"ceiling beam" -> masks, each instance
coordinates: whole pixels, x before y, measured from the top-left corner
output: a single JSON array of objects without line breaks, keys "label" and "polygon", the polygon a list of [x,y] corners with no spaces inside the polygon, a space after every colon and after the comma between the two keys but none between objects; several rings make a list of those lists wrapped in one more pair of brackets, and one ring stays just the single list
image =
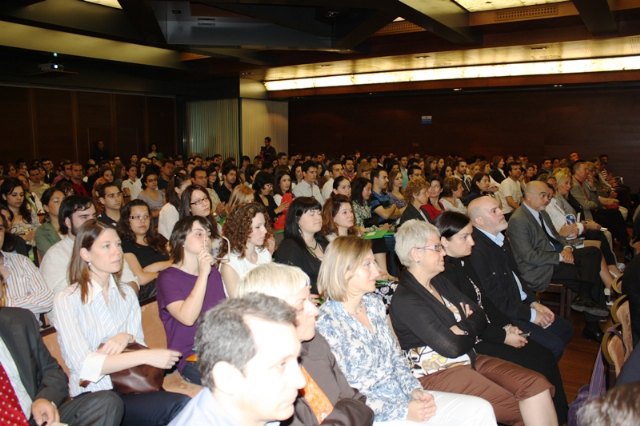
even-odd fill
[{"label": "ceiling beam", "polygon": [[369,16],[361,20],[346,31],[344,29],[338,28],[338,33],[343,33],[343,35],[337,35],[333,46],[338,49],[352,49],[372,36],[377,31],[394,20],[397,16],[396,14],[383,10],[375,10],[369,14]]},{"label": "ceiling beam", "polygon": [[141,38],[148,43],[161,44],[165,44],[166,41],[152,9],[146,0],[118,0],[123,10],[131,22],[133,27],[137,30]]},{"label": "ceiling beam", "polygon": [[573,2],[578,11],[583,22],[587,28],[592,34],[597,35],[617,32],[617,23],[613,14],[610,8],[607,0],[573,0]]},{"label": "ceiling beam", "polygon": [[427,1],[417,0],[398,0],[399,6],[399,16],[420,26],[440,37],[450,42],[457,44],[472,44],[481,42],[479,35],[469,28],[469,13],[450,0],[431,0]]}]

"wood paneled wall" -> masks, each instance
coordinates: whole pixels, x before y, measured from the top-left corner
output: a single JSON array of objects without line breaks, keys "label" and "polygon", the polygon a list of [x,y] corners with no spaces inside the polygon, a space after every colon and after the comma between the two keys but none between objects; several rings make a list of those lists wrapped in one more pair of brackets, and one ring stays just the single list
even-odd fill
[{"label": "wood paneled wall", "polygon": [[27,160],[46,157],[56,161],[63,159],[86,161],[93,145],[99,140],[103,140],[111,155],[121,155],[125,160],[133,153],[146,154],[151,144],[156,142],[160,151],[169,154],[175,154],[178,150],[176,135],[176,112],[175,99],[171,97],[142,96],[108,93],[4,86],[0,86],[0,131],[1,160],[14,161],[20,158]]},{"label": "wood paneled wall", "polygon": [[[640,87],[631,85],[618,88],[568,88],[495,92],[451,92],[439,94],[373,95],[367,97],[307,98],[289,101],[289,152],[340,154],[359,150],[364,153],[396,152],[401,154],[413,152],[442,155],[457,153],[467,156],[480,154],[489,158],[494,155],[510,153],[515,154],[526,153],[531,161],[540,161],[544,156],[565,157],[572,151],[577,150],[585,160],[604,152],[610,155],[610,167],[637,191],[640,184],[637,162],[640,157]],[[420,124],[422,115],[432,115],[433,122],[429,125]]]}]

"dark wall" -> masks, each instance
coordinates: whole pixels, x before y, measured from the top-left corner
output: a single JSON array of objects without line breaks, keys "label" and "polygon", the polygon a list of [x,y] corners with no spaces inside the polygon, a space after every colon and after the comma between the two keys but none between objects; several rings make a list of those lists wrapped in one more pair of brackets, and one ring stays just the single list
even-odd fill
[{"label": "dark wall", "polygon": [[174,98],[65,90],[0,86],[0,131],[1,160],[14,161],[19,158],[30,159],[47,157],[55,161],[67,159],[86,161],[92,147],[98,140],[102,139],[111,155],[121,155],[125,160],[133,153],[147,153],[151,144],[156,142],[160,151],[174,155],[178,150],[176,134],[176,103]]},{"label": "dark wall", "polygon": [[[338,154],[359,150],[364,153],[379,153],[388,152],[403,153],[416,152],[441,155],[456,153],[467,156],[481,154],[489,158],[493,155],[511,153],[515,154],[526,153],[531,161],[539,161],[545,156],[567,157],[571,150],[577,150],[586,159],[602,153],[609,153],[611,170],[625,177],[636,191],[640,183],[637,162],[640,157],[640,87],[631,86],[618,88],[588,88],[493,92],[402,95],[372,95],[367,97],[321,98],[308,98],[290,101],[289,114],[289,148],[290,153],[323,151],[329,154]],[[431,125],[420,124],[422,115],[432,115],[433,121]]]}]

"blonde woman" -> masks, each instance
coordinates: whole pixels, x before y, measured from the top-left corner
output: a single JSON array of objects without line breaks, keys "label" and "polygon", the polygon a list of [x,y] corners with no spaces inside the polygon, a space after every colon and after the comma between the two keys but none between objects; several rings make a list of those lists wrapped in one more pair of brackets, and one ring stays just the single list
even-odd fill
[{"label": "blonde woman", "polygon": [[[247,273],[237,289],[237,296],[241,297],[253,292],[261,293],[282,299],[297,310],[296,330],[302,345],[300,356],[300,363],[307,377],[307,385],[294,404],[295,411],[290,426],[340,425],[349,426],[367,426],[372,424],[373,412],[366,404],[366,397],[348,384],[333,355],[325,339],[317,333],[315,327],[318,310],[311,297],[309,278],[300,268],[273,263],[258,266]],[[317,410],[316,399],[308,396],[321,393],[327,398],[329,405],[325,411]]]},{"label": "blonde woman", "polygon": [[320,310],[317,329],[327,341],[350,385],[358,389],[367,396],[367,403],[375,412],[375,424],[386,425],[410,425],[416,422],[431,425],[495,425],[496,421],[491,408],[487,402],[479,398],[440,392],[424,391],[416,378],[411,374],[406,361],[402,356],[388,324],[384,305],[379,297],[374,294],[376,280],[381,272],[375,261],[369,241],[356,237],[346,236],[335,239],[328,247],[318,276],[318,288],[326,300]]}]

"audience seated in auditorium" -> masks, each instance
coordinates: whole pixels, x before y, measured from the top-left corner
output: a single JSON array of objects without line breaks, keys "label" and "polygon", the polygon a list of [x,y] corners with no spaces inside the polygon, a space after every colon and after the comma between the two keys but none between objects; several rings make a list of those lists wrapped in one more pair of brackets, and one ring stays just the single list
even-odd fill
[{"label": "audience seated in auditorium", "polygon": [[311,296],[308,276],[299,268],[273,263],[256,267],[245,276],[238,289],[238,297],[254,292],[280,298],[296,310],[296,329],[298,337],[302,344],[299,361],[307,382],[299,394],[294,405],[295,409],[293,417],[283,422],[284,425],[298,426],[329,425],[361,426],[371,425],[373,421],[373,412],[366,404],[366,396],[350,386],[339,367],[325,339],[315,331],[318,310]]},{"label": "audience seated in auditorium", "polygon": [[[558,417],[559,424],[566,422],[568,405],[557,360],[544,342],[540,344],[540,336],[529,338],[530,328],[529,303],[522,303],[515,287],[509,292],[511,281],[490,284],[505,285],[498,288],[503,300],[515,295],[512,305],[522,305],[524,323],[525,327],[518,327],[523,321],[515,321],[493,302],[484,289],[486,285],[476,272],[469,257],[475,244],[471,220],[466,216],[457,212],[445,212],[436,219],[436,225],[441,235],[441,243],[445,251],[445,271],[438,275],[446,278],[466,297],[477,304],[487,317],[488,325],[480,335],[480,340],[474,347],[478,353],[497,357],[536,371],[544,375],[555,388],[554,403]],[[513,270],[508,270],[510,264],[515,268],[512,256],[510,261],[499,254],[497,261],[506,264],[505,275],[501,274],[498,268],[498,276],[504,277],[515,276]],[[561,336],[568,340],[571,336],[571,324],[565,321],[566,336]],[[533,306],[541,310],[546,309],[534,301]],[[541,322],[536,310],[535,320]],[[552,330],[548,332],[544,337],[548,337]],[[553,323],[550,327],[559,328]],[[474,250],[482,248],[479,244]],[[552,338],[559,339],[552,334]]]},{"label": "audience seated in auditorium", "polygon": [[306,161],[301,165],[301,169],[303,177],[302,181],[298,182],[292,191],[295,197],[314,197],[322,206],[324,199],[320,190],[320,189],[316,183],[318,167],[316,163],[312,161]]},{"label": "audience seated in auditorium", "polygon": [[[69,286],[68,266],[70,262],[75,238],[81,225],[97,216],[93,202],[88,198],[74,195],[64,199],[61,204],[58,216],[60,231],[65,237],[48,250],[41,263],[40,270],[48,287],[55,294]],[[122,270],[121,281],[129,284],[137,291],[139,287],[137,283],[138,280],[125,263]]]},{"label": "audience seated in auditorium", "polygon": [[101,212],[96,219],[112,227],[116,227],[120,219],[120,211],[123,205],[123,194],[118,186],[113,182],[108,182],[98,187],[98,198],[101,208]]},{"label": "audience seated in auditorium", "polygon": [[392,299],[390,310],[391,321],[401,347],[409,361],[414,375],[420,378],[420,382],[424,388],[479,396],[489,401],[493,406],[498,422],[507,424],[548,425],[558,424],[551,397],[554,391],[553,386],[540,374],[494,357],[476,354],[474,347],[478,337],[487,328],[487,318],[479,306],[461,293],[444,277],[439,275],[444,269],[444,251],[438,230],[432,225],[421,221],[408,221],[396,233],[396,251],[401,261],[408,269],[402,274],[399,285]]},{"label": "audience seated in auditorium", "polygon": [[439,215],[445,210],[444,206],[440,200],[440,196],[442,192],[442,184],[440,179],[437,175],[433,175],[428,177],[427,183],[430,185],[427,191],[428,197],[428,201],[420,208],[429,216],[430,222],[434,222]]},{"label": "audience seated in auditorium", "polygon": [[560,359],[573,334],[571,324],[563,318],[555,315],[549,308],[538,302],[533,291],[519,271],[510,242],[503,234],[508,225],[498,206],[498,201],[486,195],[471,202],[469,206],[469,215],[474,228],[472,237],[476,245],[470,253],[469,261],[478,276],[478,286],[497,309],[518,327],[531,334],[530,338],[552,351],[557,360]]},{"label": "audience seated in auditorium", "polygon": [[37,213],[27,200],[23,184],[16,178],[7,178],[0,185],[0,203],[9,209],[12,215],[7,232],[21,237],[30,248],[35,246],[35,236],[36,230],[39,225]]},{"label": "audience seated in auditorium", "polygon": [[381,272],[374,259],[370,243],[366,240],[351,236],[339,237],[330,244],[321,268],[318,283],[321,295],[327,299],[321,307],[317,327],[318,331],[329,344],[340,368],[344,373],[350,385],[360,390],[367,398],[367,404],[374,410],[376,422],[395,422],[392,424],[467,425],[484,425],[495,424],[495,417],[489,404],[480,398],[441,392],[424,391],[419,382],[410,372],[407,362],[402,358],[387,321],[384,305],[378,296],[374,294],[376,280]]},{"label": "audience seated in auditorium", "polygon": [[145,201],[150,207],[153,219],[157,218],[161,209],[164,205],[166,201],[164,191],[160,189],[158,184],[159,174],[156,167],[148,167],[145,172],[142,178],[142,192],[138,195],[138,199]]},{"label": "audience seated in auditorium", "polygon": [[165,196],[166,202],[159,212],[158,225],[158,233],[169,241],[173,228],[180,218],[179,210],[181,207],[181,196],[185,189],[191,185],[191,180],[186,179],[178,174],[175,174],[165,191]]},{"label": "audience seated in auditorium", "polygon": [[[118,235],[114,229],[93,219],[84,223],[77,232],[68,272],[72,284],[56,294],[54,301],[55,324],[62,355],[70,371],[69,389],[72,398],[86,392],[109,391],[113,389],[110,373],[144,364],[168,370],[179,360],[180,352],[167,349],[144,349],[125,352],[126,345],[136,342],[144,345],[140,308],[135,292],[126,284],[115,280],[122,267],[122,252]],[[189,399],[186,395],[160,391],[140,394],[126,394],[116,393],[123,401],[125,409],[123,424],[128,425],[146,424],[165,425],[185,406]]]},{"label": "audience seated in auditorium", "polygon": [[578,295],[571,304],[572,309],[585,313],[586,324],[584,333],[585,337],[601,340],[602,334],[597,322],[599,318],[608,317],[608,311],[604,305],[604,286],[600,278],[601,253],[596,247],[573,248],[555,229],[548,215],[544,210],[549,201],[549,195],[546,183],[538,181],[533,181],[526,185],[523,205],[513,213],[508,226],[507,233],[520,274],[531,290],[544,291],[550,283],[558,283],[570,287]]},{"label": "audience seated in auditorium", "polygon": [[272,421],[285,420],[294,415],[294,402],[300,389],[306,384],[298,363],[301,345],[296,333],[296,312],[285,302],[273,297],[254,293],[241,298],[230,299],[206,313],[200,324],[196,339],[196,349],[199,360],[199,366],[205,387],[189,403],[179,415],[171,422],[169,426],[250,425],[261,425]]}]

